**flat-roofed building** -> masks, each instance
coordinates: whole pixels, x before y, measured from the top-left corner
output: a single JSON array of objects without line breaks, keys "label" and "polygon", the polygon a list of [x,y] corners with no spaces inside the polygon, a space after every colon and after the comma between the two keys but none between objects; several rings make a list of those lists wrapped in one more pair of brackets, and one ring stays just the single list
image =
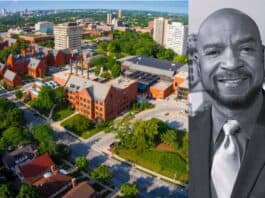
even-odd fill
[{"label": "flat-roofed building", "polygon": [[55,48],[56,50],[63,49],[69,49],[73,50],[76,49],[80,49],[81,45],[82,33],[82,27],[77,25],[76,23],[70,22],[68,23],[66,23],[60,24],[54,27],[55,44]]}]

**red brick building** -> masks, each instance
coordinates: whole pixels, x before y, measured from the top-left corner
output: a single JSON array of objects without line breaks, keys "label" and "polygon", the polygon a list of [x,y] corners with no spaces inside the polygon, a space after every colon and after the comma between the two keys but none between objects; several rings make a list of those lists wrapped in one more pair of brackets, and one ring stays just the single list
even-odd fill
[{"label": "red brick building", "polygon": [[1,63],[0,64],[0,77],[2,78],[3,77],[5,72],[7,68],[7,66],[5,64]]},{"label": "red brick building", "polygon": [[[128,79],[120,78],[104,83],[98,82],[74,75],[70,75],[66,76],[66,72],[62,72],[55,75],[53,79],[56,83],[61,84],[65,84],[65,88],[67,92],[67,99],[72,106],[83,115],[89,119],[94,120],[99,120],[106,121],[115,118],[121,112],[127,108],[135,101],[137,93],[137,81]],[[67,80],[67,82],[63,83],[64,80]]]},{"label": "red brick building", "polygon": [[23,84],[22,82],[22,78],[16,73],[8,69],[7,69],[4,74],[3,79],[4,81],[8,86],[15,87],[19,86]]},{"label": "red brick building", "polygon": [[38,77],[43,77],[44,75],[47,71],[47,66],[44,62],[44,61],[38,59],[32,58],[31,57],[28,65],[28,75],[29,75],[35,78]]},{"label": "red brick building", "polygon": [[60,50],[56,50],[48,49],[47,48],[44,50],[46,63],[49,66],[58,66],[63,65],[67,63],[68,63],[70,58],[68,58],[68,55],[64,53],[64,52]]},{"label": "red brick building", "polygon": [[9,69],[13,71],[14,72],[21,74],[23,74],[27,73],[27,68],[29,61],[29,59],[21,55],[17,55],[15,56],[11,54],[10,54],[8,58],[7,57],[7,61],[6,63]]}]

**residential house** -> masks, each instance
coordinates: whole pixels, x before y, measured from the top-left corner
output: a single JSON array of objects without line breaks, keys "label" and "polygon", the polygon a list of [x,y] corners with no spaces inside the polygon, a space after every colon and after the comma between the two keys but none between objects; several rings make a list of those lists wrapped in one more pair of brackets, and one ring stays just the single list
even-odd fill
[{"label": "residential house", "polygon": [[63,198],[77,198],[75,197],[82,198],[95,198],[97,197],[97,193],[96,192],[93,188],[88,182],[84,181],[82,182],[77,185],[73,185],[73,188],[64,195]]},{"label": "residential house", "polygon": [[36,158],[30,162],[26,164],[21,166],[17,169],[17,173],[21,181],[25,183],[31,183],[37,180],[43,176],[43,174],[50,170],[51,167],[56,165],[53,162],[48,153],[46,153]]},{"label": "residential house", "polygon": [[7,69],[4,74],[3,79],[4,82],[9,86],[14,87],[21,86],[23,84],[22,79],[18,74],[8,69]]},{"label": "residential house", "polygon": [[35,158],[37,157],[37,150],[34,149],[32,145],[29,144],[29,145],[22,146],[17,149],[13,151],[7,151],[3,154],[2,161],[5,168],[8,169],[15,171],[17,167],[18,167],[31,161]]},{"label": "residential house", "polygon": [[39,59],[31,58],[30,59],[28,66],[28,75],[29,75],[35,78],[39,77],[43,77],[44,75],[47,71],[47,65],[44,63],[45,62]]}]

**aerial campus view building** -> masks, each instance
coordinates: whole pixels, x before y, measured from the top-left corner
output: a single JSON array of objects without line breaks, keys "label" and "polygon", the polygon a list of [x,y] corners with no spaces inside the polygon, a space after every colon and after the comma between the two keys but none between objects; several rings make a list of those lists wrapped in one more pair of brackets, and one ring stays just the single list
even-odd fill
[{"label": "aerial campus view building", "polygon": [[[171,142],[164,141],[161,134],[155,136],[152,149],[146,148],[140,152],[145,155],[151,150],[158,153],[146,155],[156,158],[152,164],[131,159],[119,153],[117,149],[126,149],[125,138],[137,128],[137,124],[145,125],[148,134],[148,127],[164,128],[168,134],[174,133],[173,138],[179,133],[186,135],[187,127],[188,91],[188,67],[185,57],[186,52],[187,26],[178,20],[171,14],[160,16],[158,12],[143,13],[139,15],[147,19],[145,25],[140,25],[138,17],[120,9],[112,11],[91,11],[88,16],[72,17],[72,11],[57,10],[43,11],[26,9],[18,12],[21,18],[41,17],[39,21],[34,21],[35,25],[13,26],[0,35],[0,50],[6,53],[0,60],[0,106],[11,103],[10,111],[16,112],[12,108],[17,108],[24,120],[21,124],[0,127],[0,142],[1,158],[3,169],[10,172],[13,176],[8,187],[18,193],[22,193],[24,187],[34,188],[41,197],[110,197],[125,196],[127,187],[132,188],[139,197],[176,196],[187,197],[186,185],[187,179],[187,166],[185,150],[176,151]],[[138,37],[152,43],[154,53],[161,49],[161,57],[165,49],[169,55],[162,58],[157,54],[149,55],[142,53],[128,53],[124,51],[125,46],[116,46],[116,42],[127,33]],[[23,134],[29,133],[18,142],[9,139],[9,133],[16,134],[23,129]],[[164,171],[164,165],[174,156],[172,163],[181,165]],[[4,17],[14,17],[12,12],[4,10],[0,15]],[[66,13],[67,20],[56,22],[61,13]],[[51,106],[47,109],[38,107],[42,102]],[[6,117],[13,115],[6,110]],[[4,171],[0,176],[7,177]],[[167,188],[167,193],[160,189]],[[104,172],[105,179],[100,178]],[[167,127],[161,127],[163,122]],[[5,110],[1,106],[0,111]],[[152,184],[148,182],[152,178]]]}]

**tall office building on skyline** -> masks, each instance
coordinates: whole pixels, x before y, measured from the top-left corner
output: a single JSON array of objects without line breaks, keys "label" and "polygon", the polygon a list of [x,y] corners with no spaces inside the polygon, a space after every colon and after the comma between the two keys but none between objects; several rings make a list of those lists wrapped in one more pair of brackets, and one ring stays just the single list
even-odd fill
[{"label": "tall office building on skyline", "polygon": [[157,44],[163,45],[164,37],[164,31],[165,25],[167,22],[167,20],[165,18],[161,17],[154,19],[154,23],[153,38]]},{"label": "tall office building on skyline", "polygon": [[188,30],[187,26],[186,26],[179,22],[169,21],[169,20],[162,17],[161,17],[154,19],[153,40],[154,38],[155,42],[167,48],[171,49],[176,53],[182,55],[186,54],[186,48]]},{"label": "tall office building on skyline", "polygon": [[107,13],[107,24],[112,24],[112,13]]},{"label": "tall office building on skyline", "polygon": [[165,22],[164,36],[164,40],[163,42],[165,47],[171,49],[176,53],[182,55],[186,54],[187,48],[187,42],[188,30],[187,26],[186,26],[179,22],[167,22],[166,24]]},{"label": "tall office building on skyline", "polygon": [[81,47],[82,31],[82,27],[78,26],[76,23],[70,22],[71,23],[66,23],[60,24],[54,27],[55,46],[56,51],[57,50],[62,49],[67,49],[67,48],[72,50],[74,49],[78,49]]},{"label": "tall office building on skyline", "polygon": [[122,18],[122,11],[121,8],[118,12],[118,18]]}]

